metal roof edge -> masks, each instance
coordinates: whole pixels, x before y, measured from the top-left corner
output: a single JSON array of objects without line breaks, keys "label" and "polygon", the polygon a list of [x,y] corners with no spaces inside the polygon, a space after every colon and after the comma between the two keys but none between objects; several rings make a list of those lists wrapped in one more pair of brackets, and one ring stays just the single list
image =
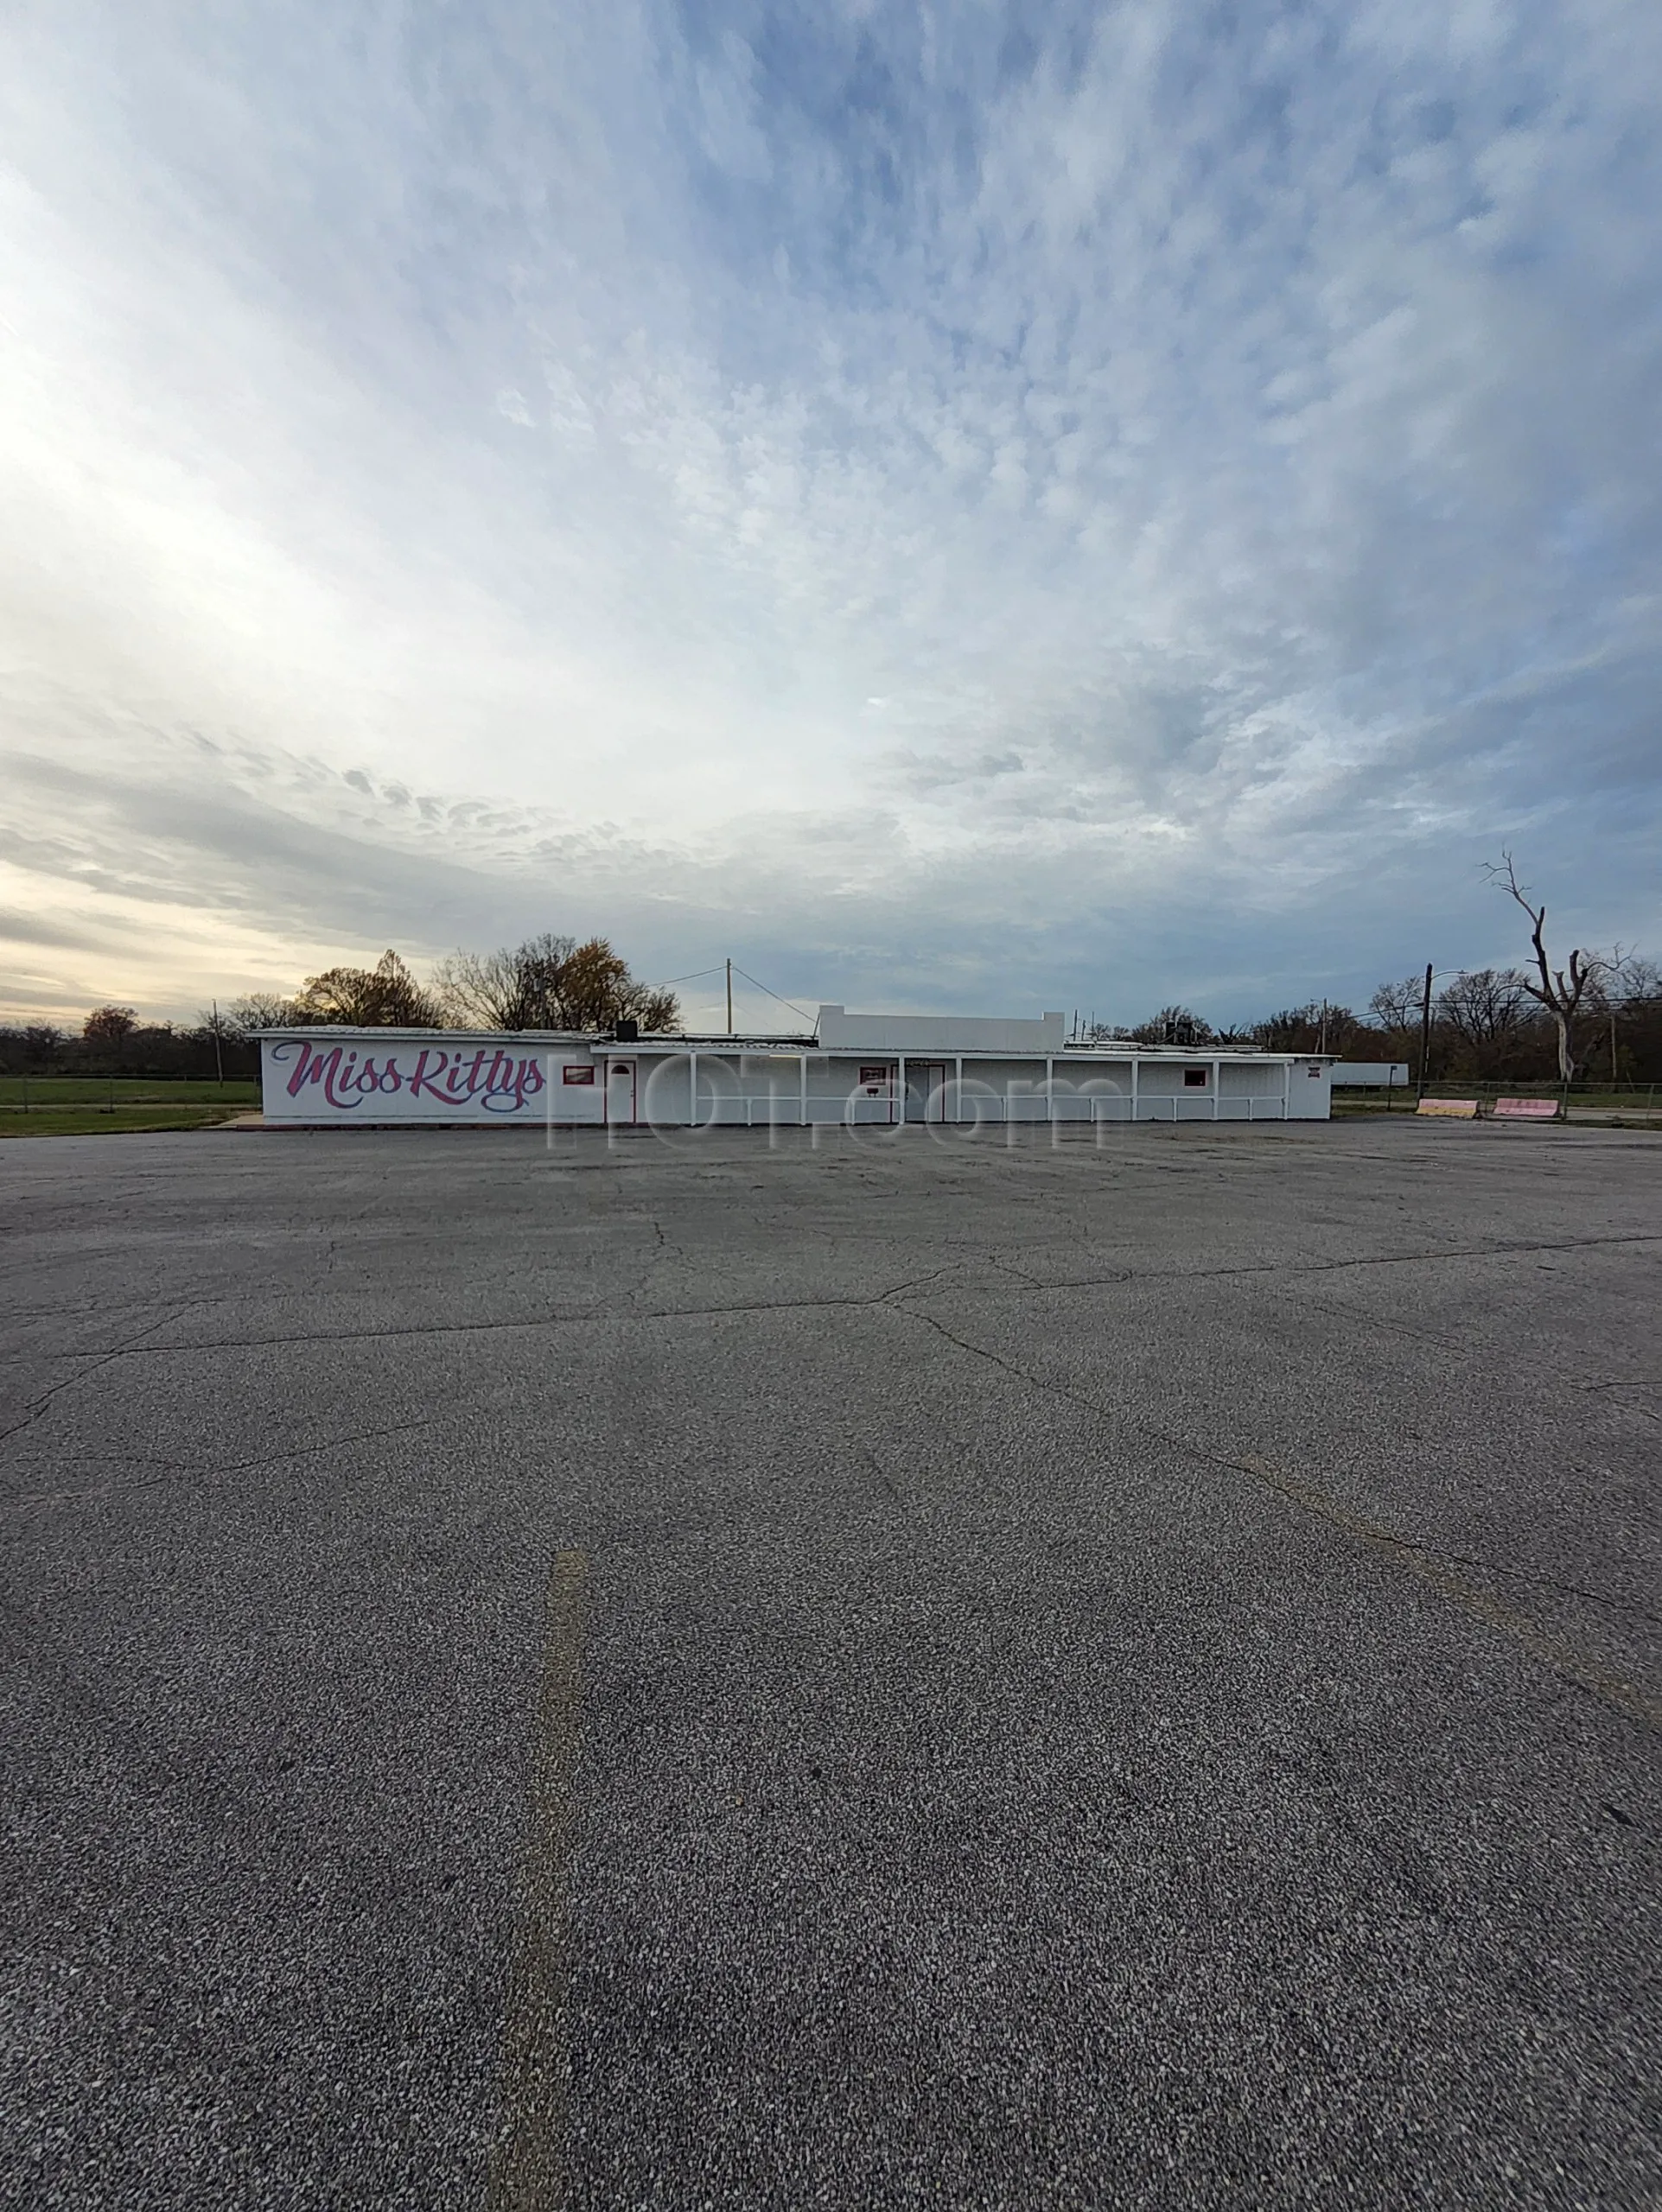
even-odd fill
[{"label": "metal roof edge", "polygon": [[1014,1045],[971,1047],[960,1052],[942,1046],[823,1046],[812,1033],[782,1033],[745,1035],[659,1032],[622,1041],[608,1034],[576,1031],[410,1028],[342,1024],[313,1024],[252,1030],[245,1033],[252,1042],[295,1038],[309,1041],[363,1039],[500,1048],[514,1046],[577,1047],[596,1054],[684,1052],[781,1053],[852,1060],[1050,1060],[1186,1065],[1204,1061],[1245,1065],[1338,1064],[1340,1055],[1311,1052],[1276,1052],[1252,1047],[1146,1046],[1127,1039],[1092,1044]]}]

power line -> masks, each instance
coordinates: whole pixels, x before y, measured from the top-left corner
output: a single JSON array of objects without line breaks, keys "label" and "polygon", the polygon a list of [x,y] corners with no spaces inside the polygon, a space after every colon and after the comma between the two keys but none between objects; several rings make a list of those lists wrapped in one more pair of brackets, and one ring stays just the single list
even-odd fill
[{"label": "power line", "polygon": [[691,974],[663,980],[645,987],[653,990],[666,988],[676,983],[701,979],[705,976],[722,974],[723,970],[720,964],[700,971],[694,971]]},{"label": "power line", "polygon": [[806,1009],[775,992],[735,963],[734,972],[739,975],[764,994],[798,1014],[801,1019],[812,1024],[817,1018]]}]

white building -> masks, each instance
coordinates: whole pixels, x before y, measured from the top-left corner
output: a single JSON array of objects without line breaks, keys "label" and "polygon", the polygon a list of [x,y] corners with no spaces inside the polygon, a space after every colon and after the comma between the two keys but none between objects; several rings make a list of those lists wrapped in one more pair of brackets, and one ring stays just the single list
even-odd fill
[{"label": "white building", "polygon": [[1409,1067],[1407,1062],[1359,1062],[1334,1061],[1331,1070],[1331,1083],[1339,1087],[1387,1088],[1406,1087],[1409,1078]]},{"label": "white building", "polygon": [[839,1006],[821,1006],[812,1035],[596,1037],[579,1034],[305,1027],[262,1033],[263,1111],[269,1126],[507,1123],[554,1127],[662,1127],[1021,1123],[1328,1119],[1330,1109],[1329,1059],[1260,1052],[1067,1043],[1060,1013],[1030,1020],[850,1014]]}]

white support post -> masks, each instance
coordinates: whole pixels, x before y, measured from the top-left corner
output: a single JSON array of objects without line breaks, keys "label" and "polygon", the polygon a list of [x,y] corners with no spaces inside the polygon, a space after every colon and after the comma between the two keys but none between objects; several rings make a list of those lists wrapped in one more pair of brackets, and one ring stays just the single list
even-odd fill
[{"label": "white support post", "polygon": [[1219,1091],[1220,1084],[1220,1063],[1215,1057],[1212,1063],[1213,1112],[1212,1118],[1215,1121],[1220,1117]]},{"label": "white support post", "polygon": [[897,1116],[890,1116],[904,1124],[906,1118],[907,1096],[906,1078],[907,1062],[905,1054],[898,1054],[898,1070],[896,1082],[899,1094]]},{"label": "white support post", "polygon": [[1139,1061],[1134,1051],[1130,1063],[1130,1119],[1134,1125],[1138,1117],[1139,1103]]},{"label": "white support post", "polygon": [[689,1127],[698,1127],[697,1102],[697,1071],[698,1054],[695,1052],[689,1052],[690,1092]]},{"label": "white support post", "polygon": [[962,1122],[962,1112],[963,1057],[959,1055],[955,1058],[954,1099],[953,1117],[955,1124]]},{"label": "white support post", "polygon": [[804,1052],[799,1055],[800,1100],[800,1119],[802,1125],[806,1127],[808,1122],[808,1055]]},{"label": "white support post", "polygon": [[1291,1077],[1291,1060],[1283,1060],[1283,1121],[1289,1117]]}]

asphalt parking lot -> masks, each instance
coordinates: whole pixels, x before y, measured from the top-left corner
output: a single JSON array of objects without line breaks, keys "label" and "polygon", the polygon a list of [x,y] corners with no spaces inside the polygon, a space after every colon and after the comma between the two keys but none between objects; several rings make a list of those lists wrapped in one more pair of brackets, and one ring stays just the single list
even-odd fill
[{"label": "asphalt parking lot", "polygon": [[29,2207],[1647,2207],[1659,2201],[1658,1526],[1662,1141],[1645,1134],[1372,1122],[1328,1126],[1109,1129],[1103,1147],[882,1137],[568,1140],[553,1154],[523,1133],[215,1135],[39,1141],[0,1158],[0,1451],[9,1503],[3,2202]]}]

